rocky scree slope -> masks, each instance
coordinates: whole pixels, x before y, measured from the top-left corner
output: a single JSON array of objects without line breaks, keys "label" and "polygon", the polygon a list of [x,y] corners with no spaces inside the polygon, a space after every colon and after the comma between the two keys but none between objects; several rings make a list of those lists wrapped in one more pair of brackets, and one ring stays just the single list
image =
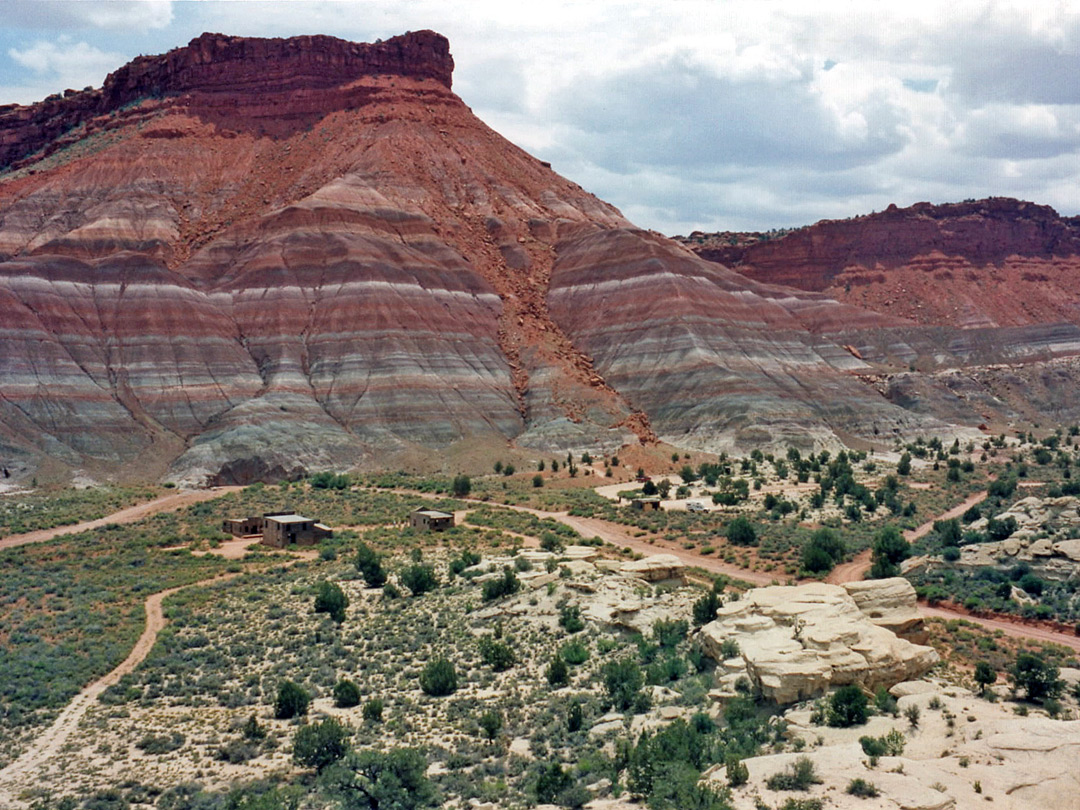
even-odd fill
[{"label": "rocky scree slope", "polygon": [[446,38],[425,30],[368,46],[323,36],[263,41],[208,33],[163,56],[141,57],[107,77],[103,89],[69,92],[36,105],[0,108],[0,444],[6,457],[43,458],[100,470],[132,469],[189,482],[243,483],[325,468],[385,467],[420,454],[492,442],[540,449],[603,448],[660,438],[688,447],[730,451],[790,439],[806,446],[836,444],[841,437],[948,430],[933,414],[900,408],[856,376],[874,370],[846,342],[903,353],[912,322],[843,305],[825,295],[754,281],[696,256],[672,241],[634,227],[613,209],[488,129],[450,89],[453,64]]}]

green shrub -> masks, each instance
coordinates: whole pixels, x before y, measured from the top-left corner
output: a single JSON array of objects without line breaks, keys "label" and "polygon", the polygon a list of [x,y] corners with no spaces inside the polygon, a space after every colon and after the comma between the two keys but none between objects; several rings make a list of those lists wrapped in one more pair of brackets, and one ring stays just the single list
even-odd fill
[{"label": "green shrub", "polygon": [[373,698],[365,703],[362,709],[362,716],[367,722],[379,723],[383,721],[384,702],[378,698]]},{"label": "green shrub", "polygon": [[583,727],[583,712],[580,702],[574,701],[570,706],[567,712],[567,730],[571,733],[578,731]]},{"label": "green shrub", "polygon": [[460,474],[454,477],[451,487],[452,494],[456,497],[461,498],[467,497],[471,491],[471,479],[466,475]]},{"label": "green shrub", "polygon": [[479,642],[479,648],[481,660],[492,667],[495,672],[502,672],[511,668],[516,662],[516,656],[508,644],[495,640],[488,636],[483,636]]},{"label": "green shrub", "polygon": [[508,566],[504,566],[503,573],[500,578],[484,581],[482,588],[482,597],[485,602],[517,593],[521,587],[521,583],[512,569]]},{"label": "green shrub", "polygon": [[576,666],[585,663],[589,657],[589,650],[586,644],[579,641],[570,641],[563,645],[561,649],[560,654],[564,661],[568,664]]},{"label": "green shrub", "polygon": [[727,526],[726,535],[730,543],[739,546],[754,546],[758,544],[758,539],[756,529],[749,519],[743,516],[738,516]]},{"label": "green shrub", "polygon": [[420,673],[419,680],[420,686],[423,692],[431,696],[440,697],[452,694],[458,687],[458,679],[454,665],[448,660],[444,658],[438,658],[429,662]]},{"label": "green shrub", "polygon": [[572,634],[584,630],[585,626],[584,622],[581,617],[580,608],[574,605],[564,605],[560,611],[559,625],[568,633]]},{"label": "green shrub", "polygon": [[310,701],[310,696],[301,686],[287,679],[279,685],[274,707],[275,717],[279,719],[287,719],[307,714]]},{"label": "green shrub", "polygon": [[861,778],[857,778],[850,781],[845,791],[851,795],[862,798],[873,798],[879,796],[879,792],[875,785]]},{"label": "green shrub", "polygon": [[495,710],[489,710],[480,716],[477,723],[487,740],[492,741],[497,737],[503,726],[503,719],[501,713]]},{"label": "green shrub", "polygon": [[350,708],[359,705],[361,697],[359,687],[353,682],[346,679],[342,679],[337,682],[333,689],[333,696],[335,704],[338,708]]},{"label": "green shrub", "polygon": [[610,701],[618,710],[623,711],[635,707],[638,701],[638,694],[644,683],[644,677],[637,663],[629,659],[623,659],[606,663],[602,668],[600,673],[607,696]]},{"label": "green shrub", "polygon": [[1058,667],[1033,653],[1022,652],[1018,655],[1011,672],[1012,679],[1016,688],[1025,690],[1029,700],[1036,700],[1042,698],[1057,698],[1061,693],[1065,684],[1060,680]]},{"label": "green shrub", "polygon": [[326,720],[301,727],[294,736],[293,753],[293,760],[302,766],[314,768],[319,772],[345,755],[349,749],[349,730],[334,717]]},{"label": "green shrub", "polygon": [[745,763],[734,754],[729,754],[726,759],[726,773],[728,786],[733,787],[738,787],[747,783],[749,779],[749,770]]},{"label": "green shrub", "polygon": [[694,624],[699,626],[713,621],[716,617],[717,610],[722,606],[722,601],[718,594],[711,590],[709,593],[694,602],[693,607],[693,618]]},{"label": "green shrub", "polygon": [[185,735],[179,732],[159,734],[149,734],[145,736],[136,743],[137,748],[150,755],[158,755],[172,752],[182,747],[185,742]]},{"label": "green shrub", "polygon": [[356,568],[360,572],[368,587],[381,587],[387,582],[387,576],[379,556],[376,552],[364,543],[359,543],[355,564]]},{"label": "green shrub", "polygon": [[438,580],[432,565],[418,564],[406,567],[399,576],[401,584],[408,588],[414,597],[418,597],[438,587]]},{"label": "green shrub", "polygon": [[324,580],[320,582],[314,604],[314,613],[328,613],[334,621],[340,624],[344,621],[346,615],[345,611],[349,604],[349,599],[338,584]]},{"label": "green shrub", "polygon": [[826,713],[828,725],[835,727],[847,727],[865,724],[868,717],[868,702],[866,696],[858,686],[853,684],[841,687],[830,696]]},{"label": "green shrub", "polygon": [[822,780],[818,776],[813,762],[807,757],[799,757],[784,770],[767,778],[766,785],[771,791],[794,790],[804,791],[814,784],[821,784]]},{"label": "green shrub", "polygon": [[554,656],[547,668],[545,673],[547,681],[552,687],[557,688],[567,685],[569,682],[570,671],[566,663],[560,656]]}]

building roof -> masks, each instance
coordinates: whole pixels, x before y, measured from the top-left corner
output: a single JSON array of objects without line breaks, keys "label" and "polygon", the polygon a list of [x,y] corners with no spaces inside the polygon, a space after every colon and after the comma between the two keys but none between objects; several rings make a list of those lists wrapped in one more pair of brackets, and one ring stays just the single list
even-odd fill
[{"label": "building roof", "polygon": [[637,497],[632,499],[632,501],[637,502],[654,502],[659,503],[662,499],[658,496],[645,496],[643,497]]},{"label": "building roof", "polygon": [[437,510],[429,509],[416,509],[413,514],[419,514],[434,518],[454,518],[453,514]]},{"label": "building roof", "polygon": [[269,515],[264,518],[268,521],[287,524],[291,523],[312,522],[312,519],[296,514],[281,514],[279,515]]}]

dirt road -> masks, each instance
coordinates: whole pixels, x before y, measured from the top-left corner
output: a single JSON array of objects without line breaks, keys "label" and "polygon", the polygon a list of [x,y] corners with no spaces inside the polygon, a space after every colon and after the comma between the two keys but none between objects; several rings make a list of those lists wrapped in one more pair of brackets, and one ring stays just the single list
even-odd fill
[{"label": "dirt road", "polygon": [[933,528],[935,522],[941,520],[947,520],[961,516],[971,507],[981,502],[987,498],[988,492],[985,490],[974,493],[958,505],[938,515],[914,529],[904,533],[905,538],[909,541],[918,539],[928,534]]},{"label": "dirt road", "polygon": [[225,581],[238,575],[228,574],[164,590],[151,595],[145,601],[146,626],[127,658],[112,671],[85,687],[65,708],[49,728],[44,731],[19,758],[0,771],[0,806],[11,807],[15,803],[13,783],[27,776],[54,757],[77,727],[88,710],[108,687],[118,682],[121,677],[132,672],[147,656],[155,644],[159,633],[165,624],[162,605],[164,599],[182,589],[217,581]]},{"label": "dirt road", "polygon": [[0,550],[33,543],[43,542],[62,535],[73,534],[99,528],[105,525],[114,523],[123,524],[130,523],[161,512],[177,510],[186,506],[212,499],[231,492],[239,491],[244,487],[228,486],[204,490],[182,490],[147,502],[123,509],[99,519],[11,536],[0,539]]},{"label": "dirt road", "polygon": [[1080,653],[1080,637],[1057,632],[1044,628],[1000,619],[968,615],[961,612],[920,604],[919,607],[923,615],[948,619],[963,619],[993,630],[1001,630],[1005,635],[1042,641],[1050,642],[1068,647]]}]

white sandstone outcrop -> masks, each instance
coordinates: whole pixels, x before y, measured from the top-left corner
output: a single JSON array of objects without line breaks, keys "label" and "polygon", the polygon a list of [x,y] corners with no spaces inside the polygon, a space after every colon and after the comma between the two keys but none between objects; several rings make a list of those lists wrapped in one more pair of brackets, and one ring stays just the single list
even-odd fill
[{"label": "white sandstone outcrop", "polygon": [[[874,621],[860,609],[858,601],[842,586],[817,583],[798,586],[776,586],[751,590],[741,599],[721,607],[716,620],[702,627],[700,633],[704,649],[722,664],[726,673],[721,679],[721,694],[732,692],[739,677],[748,677],[766,697],[784,704],[819,695],[834,687],[854,683],[871,690],[922,676],[939,660],[934,649],[909,642]],[[856,590],[862,604],[877,607],[878,620],[915,627],[904,618],[908,607],[914,610],[915,594],[907,582],[908,595],[893,579],[879,582],[880,595],[874,593],[874,586]],[[739,658],[723,661],[722,646],[729,638],[738,644]]]}]

